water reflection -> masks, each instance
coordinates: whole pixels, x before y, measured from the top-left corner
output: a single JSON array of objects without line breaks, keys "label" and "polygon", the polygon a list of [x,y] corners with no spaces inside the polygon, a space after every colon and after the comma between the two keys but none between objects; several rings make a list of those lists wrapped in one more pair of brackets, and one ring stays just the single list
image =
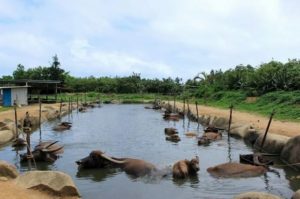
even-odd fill
[{"label": "water reflection", "polygon": [[173,178],[173,181],[174,185],[179,186],[179,187],[185,185],[189,184],[192,187],[196,188],[198,183],[199,183],[199,178],[197,173],[196,175],[187,177],[188,178],[182,179]]},{"label": "water reflection", "polygon": [[108,178],[111,178],[116,175],[116,174],[121,172],[120,169],[114,168],[105,168],[103,169],[79,169],[77,173],[76,172],[76,177],[78,178],[89,179],[95,182],[100,182],[104,181]]},{"label": "water reflection", "polygon": [[300,188],[299,184],[300,186],[300,176],[299,169],[292,167],[285,166],[284,168],[283,166],[284,172],[285,170],[285,175],[286,179],[288,179],[290,187],[294,190],[298,190]]},{"label": "water reflection", "polygon": [[[160,111],[145,110],[143,105],[105,105],[101,108],[87,111],[89,112],[75,114],[61,118],[62,121],[70,120],[73,124],[72,128],[64,133],[53,132],[51,128],[61,121],[55,120],[43,124],[41,136],[38,131],[32,134],[32,147],[41,140],[58,140],[64,147],[65,151],[60,158],[54,164],[36,163],[39,170],[57,170],[65,172],[71,176],[78,188],[83,198],[98,198],[101,192],[101,198],[140,198],[144,199],[157,198],[170,198],[174,199],[189,198],[231,198],[240,193],[254,190],[261,191],[267,191],[290,199],[293,191],[300,188],[300,180],[299,173],[289,168],[271,167],[280,173],[270,172],[263,176],[247,179],[215,179],[206,172],[207,168],[232,160],[234,162],[239,160],[239,154],[253,153],[252,148],[247,146],[243,141],[231,137],[229,143],[224,130],[224,138],[216,142],[212,142],[209,147],[198,146],[196,138],[189,138],[183,134],[189,131],[195,131],[202,135],[203,127],[195,122],[190,121],[186,118],[177,122],[163,120]],[[171,165],[181,159],[188,159],[196,155],[200,157],[200,170],[197,177],[189,178],[185,180],[177,180],[173,179],[170,166],[165,172],[141,178],[133,178],[122,171],[118,169],[84,170],[78,171],[75,161],[85,156],[95,149],[100,149],[117,157],[133,157],[151,162],[159,168],[163,168],[167,165]],[[0,158],[12,163],[23,172],[28,170],[28,165],[20,165],[18,155],[22,151],[12,151],[10,144],[0,148]],[[181,140],[178,144],[166,143],[163,129],[171,126],[178,129]]]}]

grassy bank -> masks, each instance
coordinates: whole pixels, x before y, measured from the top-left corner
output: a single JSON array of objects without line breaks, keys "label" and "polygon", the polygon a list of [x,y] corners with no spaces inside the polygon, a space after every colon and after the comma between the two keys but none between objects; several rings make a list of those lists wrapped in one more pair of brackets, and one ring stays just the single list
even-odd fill
[{"label": "grassy bank", "polygon": [[0,113],[1,111],[5,111],[11,109],[13,108],[11,107],[4,107],[0,106]]},{"label": "grassy bank", "polygon": [[233,103],[235,110],[239,110],[249,112],[258,113],[265,116],[269,116],[273,109],[275,109],[276,113],[274,118],[281,120],[296,121],[300,122],[300,91],[294,92],[290,92],[278,91],[276,92],[271,92],[266,94],[259,97],[247,97],[246,93],[242,92],[218,92],[213,94],[205,99],[195,99],[201,104],[217,107],[224,108],[228,108]]},{"label": "grassy bank", "polygon": [[[232,104],[234,105],[234,109],[237,110],[255,113],[258,113],[265,116],[269,116],[274,108],[276,112],[274,119],[300,122],[300,91],[289,92],[283,91],[271,92],[256,98],[251,98],[247,97],[246,93],[242,92],[223,91],[221,92],[217,92],[210,95],[205,98],[190,98],[188,102],[193,103],[196,101],[201,105],[206,105],[226,109]],[[156,99],[173,101],[173,97],[171,96],[152,94],[107,94],[92,92],[87,93],[68,93],[60,94],[57,96],[58,101],[62,100],[66,102],[70,99],[74,102],[78,101],[80,102],[101,100],[101,102],[111,101],[115,101],[123,103],[151,103]],[[7,110],[8,108],[0,107],[0,111]],[[182,100],[177,97],[177,100]],[[51,97],[54,99],[54,96]]]},{"label": "grassy bank", "polygon": [[109,102],[115,101],[123,103],[150,103],[154,101],[156,99],[167,100],[168,96],[153,94],[142,94],[144,93],[138,94],[106,94],[100,93],[91,92],[87,93],[72,93],[62,94],[58,95],[58,100],[59,102],[61,98],[64,102],[69,100],[69,98],[73,101],[77,101],[78,97],[78,101],[82,102],[89,101],[94,101],[99,100],[102,102],[106,102],[111,101]]}]

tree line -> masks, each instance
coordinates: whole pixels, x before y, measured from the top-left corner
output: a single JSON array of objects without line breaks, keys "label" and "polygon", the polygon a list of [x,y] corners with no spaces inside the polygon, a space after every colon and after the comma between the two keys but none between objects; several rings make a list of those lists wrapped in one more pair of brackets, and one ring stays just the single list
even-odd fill
[{"label": "tree line", "polygon": [[1,80],[7,80],[30,79],[39,80],[43,79],[48,80],[60,80],[62,83],[62,87],[71,92],[88,92],[90,91],[106,93],[144,93],[177,94],[185,93],[199,97],[204,97],[220,91],[243,91],[249,96],[257,96],[274,91],[289,91],[300,90],[300,60],[292,59],[285,63],[273,60],[267,63],[264,63],[256,67],[249,65],[239,65],[234,68],[225,71],[219,70],[212,70],[208,73],[202,72],[185,82],[180,78],[176,78],[148,79],[142,78],[140,73],[133,73],[126,77],[96,77],[92,76],[88,77],[73,77],[62,68],[56,54],[52,59],[52,64],[49,66],[41,66],[26,69],[23,65],[19,64],[11,76],[2,76]]},{"label": "tree line", "polygon": [[267,63],[263,63],[257,67],[254,67],[250,65],[239,65],[234,68],[225,71],[219,70],[212,70],[208,73],[203,72],[198,74],[195,78],[188,80],[185,84],[187,88],[198,88],[190,92],[192,92],[199,97],[202,97],[220,91],[241,91],[245,92],[249,96],[259,96],[269,92],[278,91],[291,91],[300,90],[300,60],[294,59],[290,59],[285,63],[273,60]]},{"label": "tree line", "polygon": [[96,77],[92,76],[88,77],[76,77],[72,76],[62,68],[57,56],[56,54],[52,59],[52,64],[49,66],[40,66],[32,68],[25,69],[23,65],[19,64],[13,72],[12,76],[2,76],[1,80],[19,80],[23,79],[42,80],[58,80],[62,82],[61,87],[63,91],[72,92],[88,92],[117,93],[154,93],[169,94],[178,93],[182,92],[182,79],[178,78],[173,79],[169,77],[160,79],[148,79],[142,78],[139,73],[133,73],[129,76],[125,77]]}]

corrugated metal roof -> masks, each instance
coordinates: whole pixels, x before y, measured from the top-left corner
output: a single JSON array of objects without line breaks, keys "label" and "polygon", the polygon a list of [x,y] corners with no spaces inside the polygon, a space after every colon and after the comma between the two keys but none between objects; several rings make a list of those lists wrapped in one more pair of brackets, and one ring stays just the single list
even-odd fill
[{"label": "corrugated metal roof", "polygon": [[11,89],[18,88],[27,88],[31,86],[2,86],[4,87],[0,87],[0,89],[4,89],[11,88]]},{"label": "corrugated metal roof", "polygon": [[0,82],[5,83],[9,82],[10,83],[37,83],[44,84],[42,83],[49,84],[58,84],[62,82],[58,80],[31,80],[25,79],[21,79],[19,80],[0,80]]}]

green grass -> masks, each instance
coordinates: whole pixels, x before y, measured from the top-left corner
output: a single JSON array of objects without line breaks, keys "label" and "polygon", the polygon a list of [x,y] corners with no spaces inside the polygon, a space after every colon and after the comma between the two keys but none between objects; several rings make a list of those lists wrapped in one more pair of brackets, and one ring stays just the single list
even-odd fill
[{"label": "green grass", "polygon": [[283,91],[271,92],[261,96],[257,98],[256,102],[248,102],[246,94],[243,92],[236,91],[238,92],[227,91],[229,92],[218,92],[208,97],[206,100],[202,99],[195,99],[201,104],[205,104],[211,106],[223,108],[229,108],[230,104],[234,105],[234,109],[237,110],[249,112],[256,113],[266,116],[270,115],[273,109],[274,109],[276,113],[274,117],[275,119],[287,121],[293,121],[300,122],[300,91],[289,92]]},{"label": "green grass", "polygon": [[0,106],[0,112],[5,111],[13,108],[11,107],[4,107]]},{"label": "green grass", "polygon": [[92,92],[87,92],[89,93],[67,93],[59,94],[57,98],[59,102],[61,99],[65,102],[69,101],[69,97],[72,101],[77,101],[77,97],[79,101],[80,102],[91,101],[95,101],[101,99],[99,100],[103,102],[106,101],[117,101],[123,103],[150,103],[154,101],[156,99],[167,100],[168,98],[171,99],[171,97],[166,96],[162,95],[152,94],[143,94],[145,93],[137,94],[114,94],[116,93],[108,94]]},{"label": "green grass", "polygon": [[[246,112],[257,113],[264,116],[269,116],[274,108],[276,112],[274,118],[279,120],[300,122],[300,91],[287,92],[283,91],[271,92],[261,96],[257,98],[256,102],[247,102],[247,97],[246,93],[239,91],[221,91],[212,94],[205,99],[203,98],[195,98],[189,99],[189,102],[192,103],[197,99],[198,104],[211,106],[226,109],[228,109],[231,104],[233,105],[235,110],[246,111]],[[167,101],[168,100],[173,101],[173,97],[169,96],[153,94],[107,94],[92,92],[87,93],[66,93],[58,95],[58,100],[62,99],[63,101],[67,102],[71,97],[73,102],[76,102],[78,96],[79,102],[91,101],[95,101],[99,99],[103,102],[104,101],[111,101],[113,100],[124,103],[148,103],[153,102],[156,98],[158,99]]]}]

